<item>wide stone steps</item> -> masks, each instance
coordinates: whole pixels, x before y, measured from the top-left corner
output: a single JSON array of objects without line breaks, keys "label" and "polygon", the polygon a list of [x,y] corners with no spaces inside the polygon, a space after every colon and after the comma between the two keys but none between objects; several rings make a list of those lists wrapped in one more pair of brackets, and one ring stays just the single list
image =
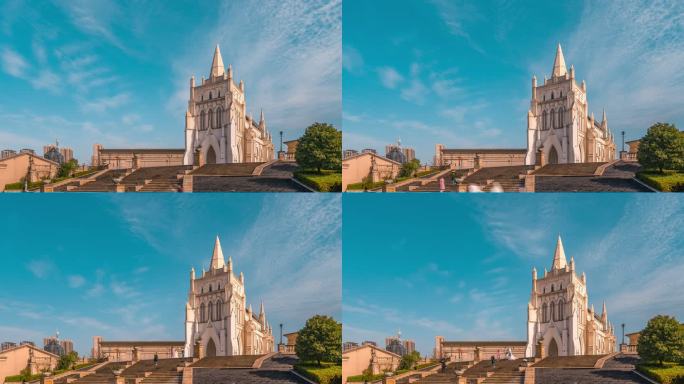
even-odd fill
[{"label": "wide stone steps", "polygon": [[484,380],[484,383],[489,384],[524,384],[524,373],[506,372],[498,372]]},{"label": "wide stone steps", "polygon": [[154,372],[149,376],[143,379],[142,382],[144,384],[181,384],[182,380],[182,376],[180,373],[168,372]]},{"label": "wide stone steps", "polygon": [[153,180],[144,185],[140,190],[142,192],[178,192],[180,189],[180,182],[174,179],[174,180],[168,179],[170,180]]},{"label": "wide stone steps", "polygon": [[115,376],[111,373],[93,373],[95,374],[88,375],[75,381],[75,383],[80,384],[113,384],[116,380]]},{"label": "wide stone steps", "polygon": [[415,383],[424,384],[428,383],[431,384],[445,384],[458,383],[456,376],[452,373],[436,373],[421,379]]}]

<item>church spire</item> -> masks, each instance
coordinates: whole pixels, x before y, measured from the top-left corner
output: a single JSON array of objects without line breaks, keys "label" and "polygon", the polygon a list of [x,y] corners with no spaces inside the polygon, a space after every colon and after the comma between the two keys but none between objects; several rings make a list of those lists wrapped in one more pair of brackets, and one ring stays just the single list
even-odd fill
[{"label": "church spire", "polygon": [[557,243],[556,247],[552,266],[552,270],[556,270],[565,269],[567,265],[566,257],[565,254],[560,234],[559,234],[557,239]]},{"label": "church spire", "polygon": [[214,54],[210,73],[210,77],[223,77],[225,70],[222,58],[218,44],[217,43]]},{"label": "church spire", "polygon": [[552,77],[565,77],[567,73],[567,70],[562,50],[560,43],[557,45],[557,50],[553,66]]},{"label": "church spire", "polygon": [[215,242],[213,253],[210,266],[212,270],[215,269],[223,269],[225,264],[224,256],[222,250],[220,242],[218,235],[217,234]]}]

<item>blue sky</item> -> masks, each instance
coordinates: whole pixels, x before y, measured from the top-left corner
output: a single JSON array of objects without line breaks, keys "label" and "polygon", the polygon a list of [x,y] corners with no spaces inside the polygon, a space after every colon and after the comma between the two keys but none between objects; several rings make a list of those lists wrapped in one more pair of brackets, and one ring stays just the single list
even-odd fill
[{"label": "blue sky", "polygon": [[307,318],[315,314],[326,314],[341,319],[341,200],[339,195],[257,194],[214,194],[186,196],[167,194],[124,196],[109,194],[43,196],[13,195],[0,199],[0,208],[2,212],[0,252],[4,274],[0,299],[0,339],[13,341],[32,340],[42,344],[42,338],[59,331],[62,337],[73,339],[78,352],[90,354],[92,336],[101,335],[106,340],[183,340],[185,308],[191,266],[198,271],[208,268],[216,234],[220,236],[225,258],[232,256],[236,273],[244,272],[248,302],[257,310],[262,299],[277,338],[278,324],[283,323],[285,332],[301,329]]},{"label": "blue sky", "polygon": [[684,30],[678,17],[684,12],[682,1],[534,1],[406,1],[398,3],[390,0],[370,1],[349,0],[344,2],[343,31],[344,148],[375,148],[384,151],[384,146],[400,138],[403,145],[414,147],[421,162],[432,162],[435,144],[440,143],[450,147],[526,147],[526,119],[531,92],[531,78],[534,73],[540,80],[551,73],[556,45],[561,42],[567,66],[574,65],[578,81],[587,80],[589,108],[600,118],[603,107],[619,147],[621,130],[626,131],[626,140],[641,137],[649,126],[658,120],[684,125],[684,95],[681,91],[684,77],[681,66],[684,61]]},{"label": "blue sky", "polygon": [[153,1],[75,0],[35,1],[6,0],[0,4],[0,82],[3,91],[0,95],[0,148],[39,148],[58,139],[63,146],[71,146],[80,161],[89,161],[94,142],[109,147],[182,147],[184,143],[184,115],[187,103],[190,76],[208,76],[215,44],[220,44],[225,65],[232,63],[236,79],[245,81],[248,112],[257,117],[263,107],[268,127],[276,140],[279,131],[284,130],[284,140],[298,137],[308,125],[315,121],[329,122],[339,127],[341,122],[341,2],[292,0],[260,2],[240,1],[193,2],[184,0],[168,2]]},{"label": "blue sky", "polygon": [[440,194],[428,199],[411,193],[391,196],[348,194],[344,196],[343,231],[343,317],[345,341],[375,340],[382,345],[385,337],[401,331],[404,338],[414,339],[418,350],[424,354],[432,353],[435,336],[440,335],[452,340],[526,340],[527,305],[531,287],[531,271],[534,266],[539,272],[551,267],[557,234],[561,233],[567,257],[574,256],[578,273],[586,272],[590,303],[600,310],[603,300],[607,301],[608,317],[621,335],[620,324],[625,323],[627,332],[641,329],[649,318],[657,314],[671,314],[684,322],[684,281],[680,278],[684,273],[684,238],[680,229],[684,227],[684,200],[674,195],[602,194],[557,194],[458,195]]}]

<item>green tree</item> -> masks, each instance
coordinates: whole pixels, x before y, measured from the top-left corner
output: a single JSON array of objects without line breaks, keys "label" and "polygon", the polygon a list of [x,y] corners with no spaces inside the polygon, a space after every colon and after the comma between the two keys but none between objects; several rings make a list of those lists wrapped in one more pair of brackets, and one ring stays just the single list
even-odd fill
[{"label": "green tree", "polygon": [[305,326],[298,333],[295,349],[297,356],[303,361],[314,361],[321,365],[321,362],[332,362],[337,363],[341,362],[342,325],[331,317],[320,315],[315,315],[306,321]]},{"label": "green tree", "polygon": [[411,177],[415,176],[416,173],[420,166],[420,162],[418,159],[414,159],[410,161],[403,164],[400,170],[400,172],[399,176],[402,177]]},{"label": "green tree", "polygon": [[640,140],[637,156],[639,163],[647,169],[657,169],[661,173],[666,169],[681,169],[684,165],[684,136],[673,124],[665,123],[656,123],[649,128],[646,135]]},{"label": "green tree", "polygon": [[297,146],[295,156],[298,164],[304,168],[311,169],[316,169],[319,173],[322,169],[335,170],[341,170],[342,144],[342,132],[337,130],[334,126],[326,123],[314,123],[306,129]]},{"label": "green tree", "polygon": [[60,177],[66,177],[71,176],[74,170],[78,167],[78,163],[76,159],[72,159],[67,162],[62,163],[59,168],[57,176]]},{"label": "green tree", "polygon": [[657,362],[660,366],[665,362],[677,362],[684,357],[684,336],[679,323],[674,317],[663,315],[658,315],[649,320],[644,330],[640,333],[637,350],[641,358],[649,362]]},{"label": "green tree", "polygon": [[402,357],[400,362],[399,369],[414,369],[420,359],[420,355],[418,351],[413,351],[413,352],[406,354]]},{"label": "green tree", "polygon": [[66,369],[70,369],[74,366],[78,359],[78,355],[77,352],[73,351],[69,353],[61,356],[58,362],[57,367],[58,370]]}]

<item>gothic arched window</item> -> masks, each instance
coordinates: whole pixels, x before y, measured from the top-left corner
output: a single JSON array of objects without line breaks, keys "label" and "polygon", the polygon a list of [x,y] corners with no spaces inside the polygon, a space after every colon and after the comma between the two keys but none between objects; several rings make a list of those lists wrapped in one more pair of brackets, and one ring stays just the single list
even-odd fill
[{"label": "gothic arched window", "polygon": [[214,123],[214,113],[212,109],[209,109],[208,115],[209,127],[210,128],[215,128]]},{"label": "gothic arched window", "polygon": [[558,127],[562,128],[563,127],[564,113],[564,109],[561,107],[558,112]]},{"label": "gothic arched window", "polygon": [[210,320],[215,320],[214,309],[214,307],[213,302],[209,302],[208,307],[208,311]]},{"label": "gothic arched window", "polygon": [[212,92],[209,92],[209,100],[213,99],[212,98]]},{"label": "gothic arched window", "polygon": [[558,305],[558,320],[563,320],[564,318],[564,300],[562,299],[560,299]]},{"label": "gothic arched window", "polygon": [[222,302],[220,299],[216,304],[216,320],[221,320],[222,316]]},{"label": "gothic arched window", "polygon": [[553,109],[552,108],[550,115],[551,124],[551,128],[556,128],[556,111]]},{"label": "gothic arched window", "polygon": [[542,129],[544,130],[548,129],[547,122],[547,113],[545,109],[542,114]]},{"label": "gothic arched window", "polygon": [[222,123],[222,119],[223,111],[221,107],[218,107],[216,112],[216,116],[217,128],[221,128],[223,124]]},{"label": "gothic arched window", "polygon": [[548,322],[548,308],[546,303],[545,302],[542,306],[542,322]]},{"label": "gothic arched window", "polygon": [[551,302],[550,307],[550,318],[554,321],[556,321],[556,312],[555,308],[556,306],[555,302]]},{"label": "gothic arched window", "polygon": [[203,302],[200,306],[200,322],[206,322],[206,315],[205,308],[206,308],[204,303]]},{"label": "gothic arched window", "polygon": [[205,120],[205,111],[201,111],[200,116],[200,129],[202,130],[206,129]]}]

